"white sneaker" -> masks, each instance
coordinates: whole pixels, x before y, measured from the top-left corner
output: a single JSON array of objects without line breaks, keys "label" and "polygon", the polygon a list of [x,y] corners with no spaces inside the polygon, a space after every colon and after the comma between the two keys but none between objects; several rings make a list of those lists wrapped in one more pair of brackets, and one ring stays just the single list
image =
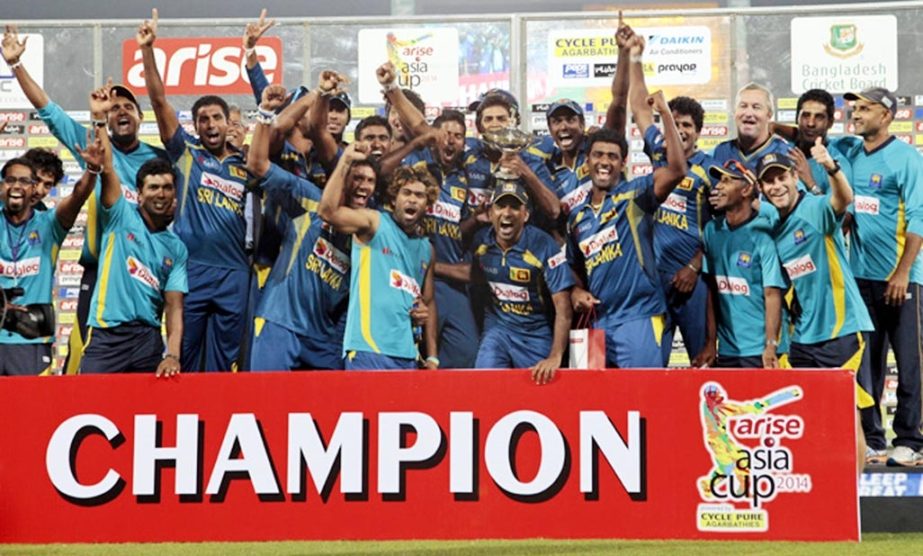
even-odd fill
[{"label": "white sneaker", "polygon": [[896,446],[887,461],[887,466],[900,466],[911,467],[923,465],[923,454],[914,451],[908,447],[904,446]]},{"label": "white sneaker", "polygon": [[866,465],[881,465],[885,464],[888,458],[887,449],[882,449],[880,450],[869,447],[867,447],[865,455],[865,461]]}]

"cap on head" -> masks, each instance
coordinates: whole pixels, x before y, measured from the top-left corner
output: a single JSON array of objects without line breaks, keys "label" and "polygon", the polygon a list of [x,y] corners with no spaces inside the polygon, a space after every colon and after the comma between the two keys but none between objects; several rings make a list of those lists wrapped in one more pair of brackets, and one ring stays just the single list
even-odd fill
[{"label": "cap on head", "polygon": [[741,179],[746,181],[751,184],[755,183],[756,179],[752,172],[741,163],[735,159],[731,159],[726,161],[723,165],[712,165],[709,169],[710,176],[716,179],[720,180],[722,176],[728,176],[734,179]]},{"label": "cap on head", "polygon": [[120,84],[116,84],[111,87],[110,91],[115,94],[124,98],[129,99],[132,103],[136,105],[139,113],[141,112],[141,108],[139,103],[135,95],[129,88],[124,85]]},{"label": "cap on head", "polygon": [[517,100],[513,94],[508,91],[502,89],[494,88],[482,93],[477,100],[468,105],[468,112],[476,112],[483,101],[489,96],[497,96],[501,98],[518,112],[519,110],[519,105]]},{"label": "cap on head", "polygon": [[348,94],[344,91],[330,97],[330,103],[336,102],[344,106],[347,110],[351,110],[351,99]]},{"label": "cap on head", "polygon": [[844,99],[849,101],[862,100],[882,105],[891,113],[892,117],[896,115],[897,105],[897,99],[895,95],[885,88],[879,87],[875,87],[865,89],[858,93],[849,92],[844,95]]},{"label": "cap on head", "polygon": [[585,116],[582,107],[576,101],[564,98],[566,99],[560,99],[551,104],[546,114],[546,118],[550,119],[554,114],[560,110],[567,110],[582,118]]},{"label": "cap on head", "polygon": [[772,168],[780,168],[784,170],[790,170],[795,167],[794,163],[787,155],[780,153],[769,153],[760,158],[757,167],[757,175],[760,180],[762,180],[766,172]]},{"label": "cap on head", "polygon": [[516,181],[502,181],[497,184],[491,198],[491,204],[496,204],[502,197],[511,196],[517,199],[525,206],[528,202],[528,195],[525,189]]}]

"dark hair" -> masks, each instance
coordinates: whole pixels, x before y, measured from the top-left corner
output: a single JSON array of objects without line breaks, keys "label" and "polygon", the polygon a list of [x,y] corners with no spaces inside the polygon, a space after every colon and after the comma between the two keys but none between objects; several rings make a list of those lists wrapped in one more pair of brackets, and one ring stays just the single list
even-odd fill
[{"label": "dark hair", "polygon": [[136,178],[136,187],[139,192],[142,190],[145,177],[153,175],[170,175],[173,179],[175,186],[177,179],[177,174],[172,164],[167,159],[159,158],[153,158],[145,162],[139,169]]},{"label": "dark hair", "polygon": [[[411,89],[403,88],[401,90],[407,99],[419,112],[425,116],[425,111],[426,107],[425,103],[420,95]],[[386,101],[386,114],[392,107],[391,101]]]},{"label": "dark hair", "polygon": [[33,179],[36,177],[36,169],[32,161],[24,157],[18,157],[9,160],[5,163],[0,171],[0,177],[6,178],[9,168],[15,165],[19,165],[27,167],[31,171]]},{"label": "dark hair", "polygon": [[372,115],[361,120],[357,125],[355,129],[355,139],[359,140],[364,129],[371,126],[380,126],[386,128],[389,136],[393,135],[393,131],[386,118],[378,115]]},{"label": "dark hair", "polygon": [[831,94],[825,90],[821,89],[810,89],[801,95],[797,101],[796,110],[796,116],[800,114],[804,102],[809,101],[814,101],[825,105],[827,118],[830,123],[834,120],[835,103]]},{"label": "dark hair", "polygon": [[354,168],[365,166],[370,167],[375,174],[376,179],[381,175],[380,168],[378,161],[372,158],[365,158],[367,159],[356,160],[352,162],[349,169],[350,174]]},{"label": "dark hair", "polygon": [[438,129],[439,129],[444,122],[454,122],[459,123],[462,127],[464,133],[468,132],[467,131],[465,115],[461,112],[456,110],[444,110],[433,122],[432,127]]},{"label": "dark hair", "polygon": [[417,181],[424,184],[426,189],[427,206],[431,206],[435,203],[439,196],[440,190],[440,185],[428,170],[424,167],[399,166],[392,175],[386,191],[387,197],[387,204],[393,206],[398,193],[402,187],[408,183]]},{"label": "dark hair", "polygon": [[197,114],[200,109],[206,106],[210,106],[215,105],[219,106],[224,114],[225,118],[229,118],[229,107],[226,101],[221,97],[214,95],[204,95],[206,96],[199,97],[192,106],[192,117],[194,122],[197,118]]},{"label": "dark hair", "polygon": [[481,118],[483,111],[487,108],[494,106],[502,106],[507,109],[514,124],[518,126],[520,123],[520,115],[518,110],[504,95],[498,94],[489,94],[480,101],[476,111],[476,126],[479,132],[483,131],[481,123]]},{"label": "dark hair", "polygon": [[22,158],[26,159],[32,162],[34,169],[36,173],[40,171],[49,173],[53,175],[55,184],[59,183],[63,179],[64,175],[63,162],[54,152],[43,148],[31,148],[22,155]]},{"label": "dark hair", "polygon": [[627,160],[628,152],[628,144],[623,134],[608,128],[602,128],[589,135],[587,146],[587,153],[591,152],[593,145],[598,142],[616,144],[620,149],[622,158]]},{"label": "dark hair", "polygon": [[672,99],[667,103],[671,111],[681,115],[691,116],[697,132],[701,132],[704,122],[704,110],[700,103],[693,98],[686,96],[680,96]]}]

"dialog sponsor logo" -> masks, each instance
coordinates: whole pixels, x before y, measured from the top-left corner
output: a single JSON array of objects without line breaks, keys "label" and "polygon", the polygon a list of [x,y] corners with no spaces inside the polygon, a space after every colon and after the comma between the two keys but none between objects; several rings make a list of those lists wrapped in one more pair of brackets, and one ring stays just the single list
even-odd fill
[{"label": "dialog sponsor logo", "polygon": [[817,269],[815,264],[809,254],[802,257],[783,263],[784,268],[785,268],[790,279],[794,280],[801,277],[814,273]]},{"label": "dialog sponsor logo", "polygon": [[415,279],[395,269],[390,270],[390,286],[393,288],[405,291],[415,298],[421,296],[421,288]]},{"label": "dialog sponsor logo", "polygon": [[443,201],[438,201],[427,208],[427,214],[440,219],[455,223],[459,223],[461,219],[461,211],[459,207]]},{"label": "dialog sponsor logo", "polygon": [[489,281],[488,283],[492,293],[500,302],[520,302],[524,303],[529,301],[530,297],[528,289],[523,286],[519,286],[498,282]]},{"label": "dialog sponsor logo", "polygon": [[717,285],[719,294],[732,295],[741,295],[750,296],[750,287],[748,282],[746,279],[738,277],[720,276],[716,276]]},{"label": "dialog sponsor logo", "polygon": [[146,285],[147,286],[159,291],[160,287],[159,279],[155,276],[151,270],[140,261],[133,256],[129,256],[126,260],[126,266],[130,276],[134,279]]},{"label": "dialog sponsor logo", "polygon": [[661,208],[680,213],[685,214],[687,207],[687,202],[685,197],[672,192],[665,201],[661,204]]},{"label": "dialog sponsor logo", "polygon": [[19,278],[38,275],[41,268],[41,257],[33,257],[17,261],[7,261],[0,258],[0,276],[8,278]]},{"label": "dialog sponsor logo", "polygon": [[338,249],[332,244],[322,237],[319,237],[315,243],[313,251],[315,255],[328,263],[328,264],[343,275],[349,271],[350,260],[348,256]]},{"label": "dialog sponsor logo", "polygon": [[228,180],[207,172],[202,172],[201,185],[220,192],[229,198],[238,202],[243,199],[245,188],[243,184]]},{"label": "dialog sponsor logo", "polygon": [[585,257],[589,257],[600,251],[605,245],[618,240],[618,234],[615,226],[609,226],[603,230],[580,242],[578,246]]},{"label": "dialog sponsor logo", "polygon": [[878,216],[880,212],[880,201],[877,197],[856,195],[854,201],[855,212],[869,215]]}]

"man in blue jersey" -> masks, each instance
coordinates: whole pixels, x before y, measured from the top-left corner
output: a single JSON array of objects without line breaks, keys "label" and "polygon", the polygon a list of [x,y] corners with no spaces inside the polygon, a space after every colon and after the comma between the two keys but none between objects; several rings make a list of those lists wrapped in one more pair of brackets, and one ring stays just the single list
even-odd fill
[{"label": "man in blue jersey", "polygon": [[[822,368],[845,368],[866,375],[869,362],[869,354],[866,348],[865,333],[873,330],[872,323],[849,266],[841,230],[843,217],[854,196],[845,175],[817,136],[811,155],[827,171],[831,186],[829,195],[817,196],[798,191],[795,163],[784,155],[769,152],[759,161],[758,176],[765,197],[777,208],[780,220],[771,232],[794,293],[792,313],[795,326],[790,345],[789,360],[793,367]],[[865,389],[857,383],[857,404],[859,409],[871,407],[874,402]],[[860,434],[859,469],[863,468],[865,451],[864,435]]]},{"label": "man in blue jersey", "polygon": [[515,182],[503,182],[493,193],[489,210],[492,226],[474,242],[473,282],[487,287],[489,299],[485,317],[485,327],[475,364],[476,368],[530,368],[535,381],[541,385],[550,381],[561,364],[572,318],[570,290],[574,282],[566,261],[565,252],[550,235],[526,223],[529,217],[528,198],[524,188]]},{"label": "man in blue jersey", "polygon": [[[40,211],[34,209],[34,198],[37,179],[35,168],[27,158],[13,158],[4,164],[0,173],[5,191],[5,199],[0,205],[0,289],[23,288],[23,295],[14,300],[17,305],[52,303],[53,276],[60,246],[84,203],[91,193],[100,170],[101,151],[98,143],[88,147],[86,151],[80,150],[92,163],[75,186],[71,195],[61,199],[53,209]],[[26,338],[16,332],[2,329],[0,333],[0,375],[36,375],[51,372],[53,337]]]},{"label": "man in blue jersey", "polygon": [[[255,329],[250,366],[250,370],[342,369],[342,337],[349,282],[349,236],[336,232],[318,217],[316,210],[323,192],[311,182],[288,172],[269,161],[269,136],[273,113],[285,100],[285,89],[278,85],[271,85],[264,90],[248,159],[248,167],[253,174],[261,178],[261,186],[267,196],[287,214],[280,255],[276,260],[256,310]],[[376,175],[371,160],[355,161],[346,177],[349,184],[347,188],[348,204],[351,208],[364,208],[374,190]],[[342,179],[341,173],[334,172],[331,180]]]},{"label": "man in blue jersey", "polygon": [[[599,316],[595,327],[606,330],[607,365],[623,367],[659,367],[663,366],[662,341],[666,308],[653,255],[653,217],[658,207],[681,181],[687,170],[681,144],[668,105],[660,92],[645,100],[659,112],[664,123],[668,165],[654,173],[627,181],[621,175],[628,150],[624,136],[605,128],[590,136],[588,147],[588,165],[594,188],[585,203],[569,214],[567,258],[582,282],[572,290],[574,311],[583,312],[595,307]],[[643,109],[639,106],[632,106],[636,114]]]},{"label": "man in blue jersey", "polygon": [[786,154],[789,150],[789,145],[781,138],[772,134],[770,126],[773,114],[774,101],[772,93],[765,87],[756,83],[749,83],[740,89],[736,94],[734,119],[737,132],[736,138],[725,141],[716,146],[712,155],[719,165],[732,158],[739,161],[754,172],[759,159],[762,155],[772,152]]},{"label": "man in blue jersey", "polygon": [[751,205],[758,192],[755,175],[736,160],[729,160],[722,166],[710,166],[709,173],[717,182],[714,196],[715,208],[723,214],[705,225],[703,241],[704,247],[703,272],[707,277],[708,287],[705,326],[707,332],[702,351],[691,361],[694,367],[757,368],[779,368],[778,351],[781,321],[782,291],[786,289],[776,248],[768,233],[770,225]]},{"label": "man in blue jersey", "polygon": [[[113,101],[108,113],[95,110],[91,99],[91,123],[94,128],[108,128],[114,163],[126,198],[131,203],[136,203],[135,178],[138,170],[143,163],[154,157],[165,157],[164,150],[139,141],[138,132],[143,116],[140,106],[132,91],[123,85],[112,85]],[[55,137],[67,148],[82,168],[86,166],[78,151],[87,147],[87,128],[73,119],[57,104],[49,99],[46,93],[31,77],[20,59],[26,47],[26,40],[19,41],[15,26],[8,26],[3,38],[3,55],[27,98]],[[87,219],[80,262],[84,270],[80,285],[76,322],[71,334],[65,372],[70,375],[77,372],[85,338],[90,299],[96,282],[100,243],[98,205],[101,183],[97,180],[95,192],[87,202]]]},{"label": "man in blue jersey", "polygon": [[[81,374],[132,372],[155,372],[156,376],[169,377],[180,373],[180,356],[183,322],[183,296],[187,289],[186,265],[188,252],[180,239],[168,227],[174,214],[176,175],[170,163],[156,157],[139,168],[137,178],[138,206],[131,205],[125,199],[109,153],[108,137],[101,135],[105,155],[102,171],[102,190],[100,198],[102,245],[99,278],[93,294],[88,322],[88,336],[80,368]],[[98,102],[106,103],[108,90],[104,87],[94,93]],[[161,322],[166,324],[167,340],[166,351],[161,333]]]},{"label": "man in blue jersey", "polygon": [[188,371],[236,371],[246,312],[250,275],[248,254],[245,248],[246,227],[245,210],[247,175],[244,158],[226,144],[228,108],[225,101],[215,96],[202,96],[192,106],[192,115],[198,138],[191,136],[180,126],[175,109],[167,100],[163,83],[155,62],[153,47],[157,30],[157,10],[153,9],[151,20],[144,21],[139,27],[136,38],[142,53],[146,83],[162,140],[179,174],[176,194],[177,208],[173,229],[189,250],[188,278],[189,294],[185,300],[181,366]]},{"label": "man in blue jersey", "polygon": [[346,174],[353,162],[366,158],[365,144],[353,144],[344,151],[343,162],[336,169],[338,176],[324,190],[318,213],[339,232],[352,235],[349,305],[343,346],[347,369],[415,369],[420,354],[415,342],[415,326],[423,325],[423,337],[418,340],[425,346],[425,367],[431,369],[439,368],[437,340],[438,319],[435,302],[433,272],[435,254],[423,227],[423,219],[429,206],[437,201],[440,186],[425,170],[402,167],[393,174],[388,191],[389,212],[343,205],[343,197]]},{"label": "man in blue jersey", "polygon": [[897,407],[893,423],[896,438],[891,442],[895,447],[888,461],[888,465],[918,465],[923,463],[923,436],[920,432],[921,416],[921,322],[923,318],[923,259],[919,255],[923,234],[923,161],[917,151],[891,134],[888,129],[897,110],[897,98],[884,88],[871,88],[858,93],[848,93],[843,97],[854,102],[851,117],[857,137],[840,137],[834,144],[852,164],[852,184],[855,196],[851,211],[850,265],[875,328],[869,338],[871,394],[876,405],[863,412],[863,425],[872,457],[883,457],[886,444],[877,403],[881,398],[887,367],[887,345],[894,350],[898,370]]}]

